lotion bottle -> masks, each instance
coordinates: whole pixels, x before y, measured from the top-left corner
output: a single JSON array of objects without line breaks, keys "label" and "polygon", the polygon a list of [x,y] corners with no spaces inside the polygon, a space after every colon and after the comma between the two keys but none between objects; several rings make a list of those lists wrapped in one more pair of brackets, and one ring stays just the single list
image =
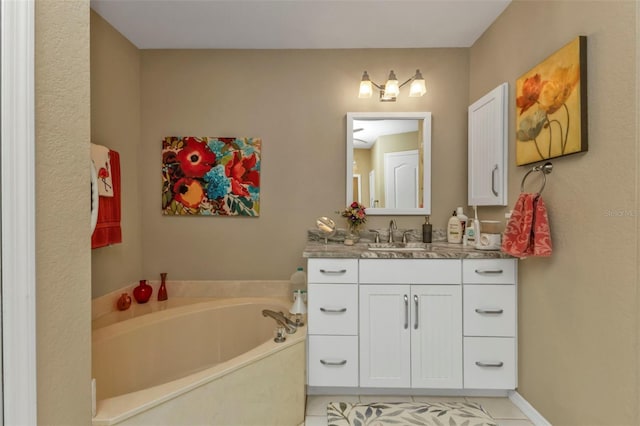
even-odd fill
[{"label": "lotion bottle", "polygon": [[462,243],[462,230],[461,223],[457,215],[456,211],[454,210],[452,215],[448,222],[447,231],[447,241],[450,243]]}]

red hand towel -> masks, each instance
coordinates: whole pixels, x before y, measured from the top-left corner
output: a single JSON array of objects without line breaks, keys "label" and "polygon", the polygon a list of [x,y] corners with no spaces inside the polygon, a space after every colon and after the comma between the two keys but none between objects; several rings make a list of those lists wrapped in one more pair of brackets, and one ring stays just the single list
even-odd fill
[{"label": "red hand towel", "polygon": [[109,197],[99,196],[99,204],[98,217],[96,227],[93,233],[91,243],[92,249],[106,246],[122,242],[122,237],[120,221],[121,221],[121,199],[120,195],[121,187],[121,180],[119,154],[115,151],[109,150],[109,158],[112,177],[113,197]]},{"label": "red hand towel", "polygon": [[552,248],[549,223],[546,208],[544,202],[539,194],[522,193],[519,197],[515,205],[510,219],[507,225],[503,236],[502,251],[512,256],[522,258],[530,256],[550,256],[552,252]]}]

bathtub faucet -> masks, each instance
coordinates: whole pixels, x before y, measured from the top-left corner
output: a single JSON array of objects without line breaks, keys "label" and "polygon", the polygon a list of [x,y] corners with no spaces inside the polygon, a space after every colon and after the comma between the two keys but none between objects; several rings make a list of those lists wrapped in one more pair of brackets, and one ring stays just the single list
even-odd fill
[{"label": "bathtub faucet", "polygon": [[287,334],[292,334],[296,332],[297,328],[296,323],[288,318],[281,312],[276,312],[265,308],[262,312],[263,316],[270,317],[276,321],[280,326],[286,329]]}]

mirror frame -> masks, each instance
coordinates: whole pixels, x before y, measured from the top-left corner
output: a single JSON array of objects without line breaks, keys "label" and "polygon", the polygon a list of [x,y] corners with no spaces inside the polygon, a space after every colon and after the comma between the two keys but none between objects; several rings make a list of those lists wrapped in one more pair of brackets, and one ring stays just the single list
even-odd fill
[{"label": "mirror frame", "polygon": [[352,184],[353,176],[353,120],[359,120],[374,119],[378,120],[383,119],[391,119],[395,120],[406,119],[422,120],[423,150],[423,163],[424,167],[423,180],[423,207],[412,209],[381,208],[367,207],[365,212],[369,215],[431,215],[431,209],[431,112],[347,112],[346,141],[346,205],[353,203],[353,188]]}]

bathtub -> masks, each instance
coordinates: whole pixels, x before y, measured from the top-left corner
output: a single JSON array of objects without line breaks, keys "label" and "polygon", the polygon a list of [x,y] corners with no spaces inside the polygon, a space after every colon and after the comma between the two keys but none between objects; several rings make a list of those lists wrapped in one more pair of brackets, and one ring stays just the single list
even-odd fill
[{"label": "bathtub", "polygon": [[206,300],[182,304],[177,300],[172,307],[93,329],[92,339],[92,372],[96,382],[96,412],[92,425],[298,425],[304,422],[305,378],[305,327],[300,328],[283,343],[274,343],[275,320],[261,316],[262,309],[288,311],[287,301],[267,298],[235,298]]}]

